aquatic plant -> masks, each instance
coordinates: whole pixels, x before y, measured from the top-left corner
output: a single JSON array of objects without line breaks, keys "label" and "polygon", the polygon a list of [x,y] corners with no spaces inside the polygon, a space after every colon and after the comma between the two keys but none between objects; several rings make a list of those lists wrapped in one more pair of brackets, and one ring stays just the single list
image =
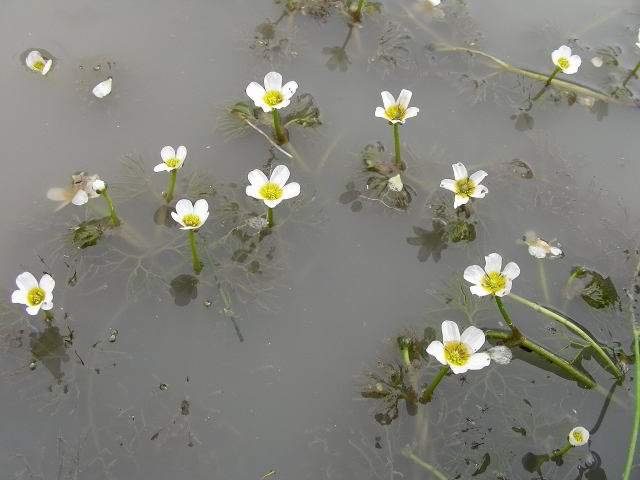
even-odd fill
[{"label": "aquatic plant", "polygon": [[454,204],[454,209],[467,203],[470,198],[484,198],[488,192],[488,187],[479,184],[488,174],[483,170],[478,171],[469,176],[466,168],[461,162],[452,165],[455,180],[449,179],[443,179],[439,186],[455,193]]},{"label": "aquatic plant", "polygon": [[34,316],[42,309],[45,313],[45,318],[50,319],[51,315],[48,311],[53,308],[53,290],[55,286],[55,280],[48,274],[44,273],[39,282],[36,279],[30,272],[23,272],[16,277],[16,284],[19,289],[12,292],[11,299],[12,303],[16,303],[26,305],[26,310],[28,314]]},{"label": "aquatic plant", "polygon": [[97,84],[92,90],[93,95],[98,98],[102,98],[110,94],[112,90],[113,78],[109,76],[107,79]]},{"label": "aquatic plant", "polygon": [[573,428],[570,432],[569,431],[567,444],[563,448],[556,451],[551,455],[551,460],[558,460],[571,449],[578,446],[582,446],[586,444],[589,440],[590,434],[588,430],[581,426]]},{"label": "aquatic plant", "polygon": [[44,77],[50,70],[53,63],[52,59],[43,57],[40,51],[36,50],[33,50],[28,53],[25,60],[27,67],[34,71],[41,73]]},{"label": "aquatic plant", "polygon": [[403,88],[400,93],[397,100],[387,91],[382,91],[381,94],[384,107],[377,107],[375,111],[375,116],[381,118],[386,119],[393,128],[394,141],[395,145],[395,163],[398,168],[404,169],[400,154],[400,143],[399,128],[400,124],[404,124],[407,119],[417,116],[420,108],[408,106],[412,96],[412,92]]},{"label": "aquatic plant", "polygon": [[256,106],[262,108],[265,113],[271,112],[273,117],[273,124],[275,131],[277,140],[279,144],[287,143],[288,139],[284,135],[281,127],[279,110],[288,106],[299,85],[294,81],[290,81],[283,85],[282,82],[282,74],[273,71],[266,74],[264,78],[264,87],[256,82],[251,82],[246,89],[246,93],[254,102]]},{"label": "aquatic plant", "polygon": [[161,157],[163,162],[154,167],[154,172],[160,172],[164,171],[171,172],[171,175],[169,181],[168,189],[165,196],[167,203],[171,202],[176,182],[177,170],[181,169],[186,158],[187,150],[185,146],[179,146],[176,151],[172,146],[166,146],[161,149]]},{"label": "aquatic plant", "polygon": [[181,199],[176,203],[175,212],[171,212],[172,218],[181,225],[181,230],[188,230],[189,240],[192,253],[193,268],[196,273],[200,273],[201,269],[201,264],[198,255],[196,245],[195,233],[206,221],[209,215],[208,202],[204,199],[199,199],[193,205],[189,199]]},{"label": "aquatic plant", "polygon": [[267,219],[269,228],[274,225],[273,218],[273,209],[284,200],[296,197],[300,192],[300,185],[296,182],[286,183],[290,175],[289,169],[284,165],[279,165],[274,168],[269,179],[260,169],[253,170],[247,175],[250,183],[246,188],[246,194],[251,197],[263,201],[268,208]]}]

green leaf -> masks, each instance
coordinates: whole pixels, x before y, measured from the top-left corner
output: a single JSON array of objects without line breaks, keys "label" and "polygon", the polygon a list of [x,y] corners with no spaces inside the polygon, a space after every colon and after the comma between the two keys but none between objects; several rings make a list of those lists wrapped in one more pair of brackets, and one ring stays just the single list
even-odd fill
[{"label": "green leaf", "polygon": [[581,267],[573,267],[569,283],[573,285],[577,284],[576,279],[581,280],[577,286],[577,291],[584,301],[592,307],[598,309],[602,309],[608,307],[614,307],[619,301],[619,296],[615,287],[610,277],[605,277],[598,272]]}]

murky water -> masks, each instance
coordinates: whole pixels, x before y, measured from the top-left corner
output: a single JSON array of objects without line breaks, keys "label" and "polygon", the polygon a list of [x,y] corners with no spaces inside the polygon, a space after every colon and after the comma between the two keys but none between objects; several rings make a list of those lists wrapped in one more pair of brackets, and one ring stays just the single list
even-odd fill
[{"label": "murky water", "polygon": [[[385,427],[374,419],[385,404],[362,396],[381,363],[403,365],[396,337],[407,334],[421,339],[426,326],[439,334],[442,320],[492,329],[506,327],[492,301],[471,296],[461,272],[493,251],[521,267],[512,292],[551,306],[586,329],[619,360],[632,361],[629,289],[639,260],[637,99],[640,79],[630,78],[627,93],[616,89],[638,60],[638,5],[634,1],[446,2],[434,9],[412,1],[383,1],[381,14],[366,15],[355,28],[334,2],[307,2],[309,9],[290,13],[272,1],[4,1],[0,5],[2,135],[4,152],[2,267],[6,302],[2,302],[1,463],[5,478],[31,479],[228,478],[306,478],[426,478],[430,474],[407,456],[408,450],[450,478],[525,479],[621,478],[634,413],[633,366],[619,385],[580,338],[549,318],[507,298],[505,304],[522,333],[585,369],[601,387],[588,390],[519,348],[511,364],[444,378],[430,403],[412,408],[399,401],[398,417]],[[246,98],[245,87],[272,69],[300,85],[284,116],[302,107],[309,93],[320,112],[318,127],[290,126],[290,159],[226,109]],[[175,198],[208,198],[212,215],[197,235],[204,270],[194,275],[186,235],[163,209],[168,174],[152,172],[164,145],[187,145],[187,162],[179,172]],[[531,105],[543,82],[500,70],[491,60],[464,52],[440,52],[446,45],[480,50],[518,67],[549,75],[551,50],[568,43],[584,59],[579,73],[562,77],[617,98],[584,106],[586,96],[553,88]],[[67,185],[72,172],[97,173],[108,182],[122,225],[83,224],[82,234],[104,232],[96,245],[87,247],[76,226],[107,215],[102,198],[58,211],[45,194],[50,187]],[[276,229],[260,232],[248,224],[265,206],[244,195],[249,170],[287,164],[303,193],[275,209]],[[405,87],[421,112],[401,127],[405,197],[385,189],[394,153],[392,128],[373,115],[383,89],[396,95]],[[52,324],[9,302],[15,274],[49,272],[56,280]],[[488,195],[455,214],[452,193],[438,187],[456,162],[487,171]],[[542,291],[537,263],[520,239],[530,230],[563,247],[565,257],[544,262],[550,298]],[[576,266],[610,277],[619,298],[601,309],[583,298],[590,276],[567,283]],[[579,424],[591,431],[590,446],[573,448],[559,465],[548,461],[537,468],[532,456],[548,454],[565,444],[568,431]],[[27,70],[22,58],[35,47],[55,60],[46,77]],[[419,382],[429,383],[440,367],[434,359],[420,361]],[[90,89],[112,75],[113,93],[97,100]],[[386,161],[388,175],[363,169],[363,150],[368,161]],[[473,226],[473,235],[461,237],[452,230],[462,219]],[[589,60],[600,55],[606,64],[597,69]]]}]

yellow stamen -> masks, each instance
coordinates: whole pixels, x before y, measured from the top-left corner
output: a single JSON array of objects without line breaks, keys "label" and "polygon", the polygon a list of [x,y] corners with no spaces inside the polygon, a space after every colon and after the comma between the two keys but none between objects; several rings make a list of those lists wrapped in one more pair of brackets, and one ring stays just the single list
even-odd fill
[{"label": "yellow stamen", "polygon": [[462,366],[466,364],[470,358],[471,354],[469,347],[461,342],[451,341],[445,343],[444,348],[445,360],[449,363],[458,366]]},{"label": "yellow stamen", "polygon": [[35,306],[41,304],[45,298],[45,294],[44,290],[38,287],[34,287],[28,291],[28,302],[30,306]]},{"label": "yellow stamen", "polygon": [[579,431],[574,431],[573,434],[574,439],[579,443],[582,443],[584,440],[583,434]]},{"label": "yellow stamen", "polygon": [[32,65],[35,69],[39,70],[43,70],[44,66],[44,63],[40,61],[37,61],[32,64]]},{"label": "yellow stamen", "polygon": [[180,161],[180,159],[173,157],[175,158],[170,158],[165,161],[165,164],[170,167],[173,168],[179,165]]},{"label": "yellow stamen", "polygon": [[275,90],[271,90],[265,94],[263,99],[266,104],[272,107],[281,103],[284,101],[284,97],[282,93],[279,91]]},{"label": "yellow stamen", "polygon": [[456,194],[464,198],[469,197],[475,192],[476,186],[474,182],[469,178],[464,178],[456,181]]},{"label": "yellow stamen", "polygon": [[567,58],[563,57],[560,57],[556,62],[556,64],[564,70],[568,68],[569,66],[569,62]]},{"label": "yellow stamen", "polygon": [[198,215],[192,214],[188,214],[183,217],[183,222],[185,226],[194,227],[196,227],[200,225],[200,218]]},{"label": "yellow stamen", "polygon": [[396,120],[403,120],[406,112],[404,107],[401,105],[391,105],[386,111],[386,113],[389,119]]},{"label": "yellow stamen", "polygon": [[260,188],[260,195],[266,200],[275,200],[279,199],[282,195],[282,190],[278,184],[272,183],[267,183]]},{"label": "yellow stamen", "polygon": [[505,289],[506,279],[500,272],[489,272],[483,277],[481,285],[483,286],[483,288],[489,292],[494,294],[499,291]]}]

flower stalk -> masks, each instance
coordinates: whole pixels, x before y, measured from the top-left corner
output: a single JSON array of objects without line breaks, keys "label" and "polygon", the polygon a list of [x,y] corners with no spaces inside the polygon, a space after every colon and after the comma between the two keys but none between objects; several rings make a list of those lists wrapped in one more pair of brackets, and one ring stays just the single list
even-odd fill
[{"label": "flower stalk", "polygon": [[561,449],[552,454],[551,459],[551,460],[555,460],[554,461],[559,459],[570,450],[573,448],[573,444],[572,446],[568,441],[567,444]]},{"label": "flower stalk", "polygon": [[189,241],[191,246],[192,256],[193,267],[195,274],[199,274],[201,270],[201,265],[197,251],[196,245],[195,230],[188,230]]},{"label": "flower stalk", "polygon": [[279,110],[274,108],[272,111],[273,120],[277,143],[281,145],[287,143],[285,138],[282,132],[281,122],[280,117]]},{"label": "flower stalk", "polygon": [[269,207],[268,208],[267,215],[268,227],[270,227],[270,228],[274,226],[273,215],[273,208]]},{"label": "flower stalk", "polygon": [[398,168],[401,169],[403,164],[402,164],[400,148],[400,138],[399,131],[400,123],[393,123],[393,131],[395,146],[395,163]]},{"label": "flower stalk", "polygon": [[177,169],[176,171],[175,169],[171,171],[171,175],[169,181],[168,188],[167,192],[165,196],[166,202],[169,203],[172,201],[174,189],[175,189],[177,174]]},{"label": "flower stalk", "polygon": [[544,259],[537,259],[538,266],[538,270],[540,283],[545,303],[549,304],[551,303],[547,280],[544,267]]},{"label": "flower stalk", "polygon": [[108,205],[109,212],[111,217],[112,223],[114,226],[118,226],[120,223],[119,219],[117,217],[115,207],[112,199],[107,190],[108,190],[106,186],[105,187],[101,193],[104,197]]},{"label": "flower stalk", "polygon": [[407,346],[406,345],[403,349],[403,356],[405,364],[408,367],[412,366],[411,365],[410,357],[409,352],[409,347]]},{"label": "flower stalk", "polygon": [[362,9],[365,3],[365,0],[359,0],[358,3],[357,7],[353,15],[353,18],[354,22],[361,22],[362,16]]},{"label": "flower stalk", "polygon": [[623,82],[622,85],[624,88],[628,82],[631,78],[635,77],[637,72],[640,67],[640,61],[638,61],[638,62],[634,68],[627,76]]},{"label": "flower stalk", "polygon": [[514,326],[512,321],[505,308],[501,298],[498,296],[494,296],[497,305],[500,312],[506,323],[509,327],[511,329],[513,338],[516,339],[522,336],[519,330]]},{"label": "flower stalk", "polygon": [[440,368],[438,375],[434,379],[430,385],[422,394],[420,400],[423,404],[431,401],[433,393],[435,389],[443,378],[448,372],[451,366],[446,365]]},{"label": "flower stalk", "polygon": [[578,326],[566,318],[534,302],[528,300],[513,293],[509,293],[509,297],[527,306],[540,313],[542,313],[554,319],[578,335],[588,343],[605,362],[618,379],[620,379],[624,376],[612,360],[597,343],[594,339]]},{"label": "flower stalk", "polygon": [[532,98],[532,102],[534,102],[539,99],[550,85],[552,81],[555,77],[561,70],[561,68],[560,67],[556,67],[552,73],[550,75],[541,90]]}]

